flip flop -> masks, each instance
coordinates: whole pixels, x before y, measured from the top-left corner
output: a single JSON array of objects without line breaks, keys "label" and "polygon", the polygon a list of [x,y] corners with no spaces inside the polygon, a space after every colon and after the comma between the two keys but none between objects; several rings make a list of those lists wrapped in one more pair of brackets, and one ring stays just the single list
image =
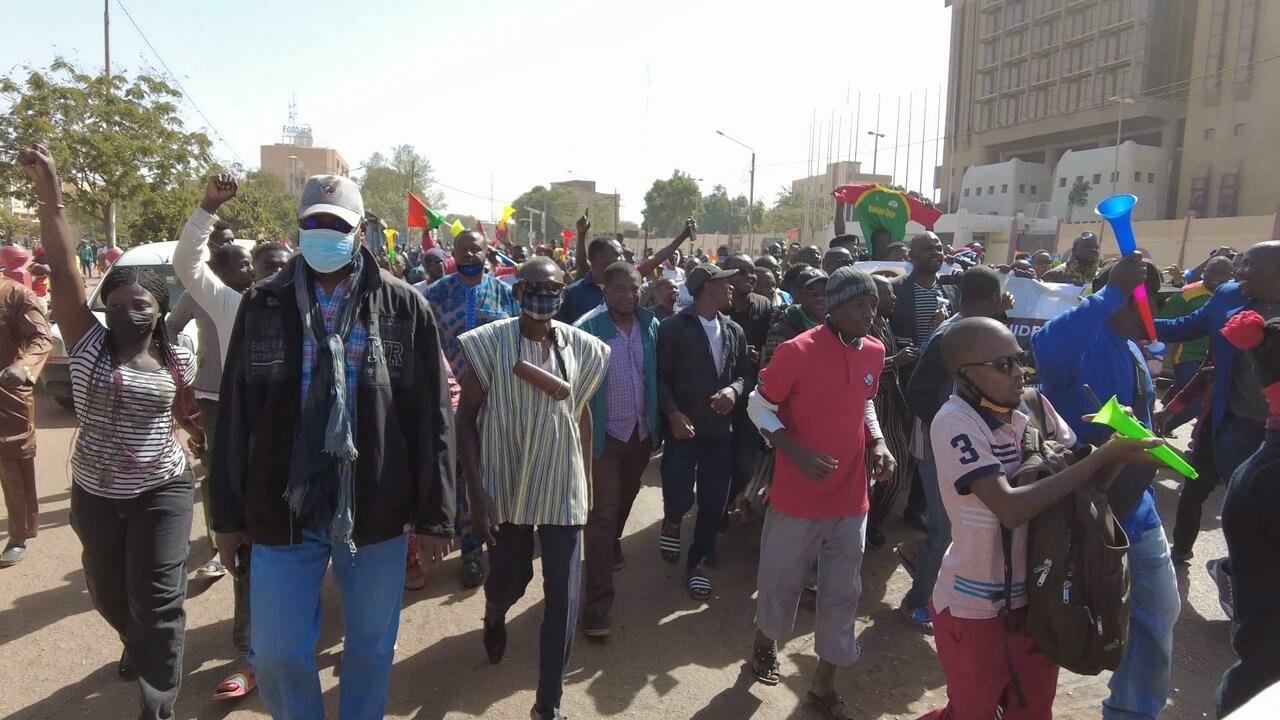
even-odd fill
[{"label": "flip flop", "polygon": [[688,581],[688,591],[691,597],[697,601],[704,601],[710,599],[713,593],[711,581],[705,576],[701,574],[693,574]]},{"label": "flip flop", "polygon": [[244,697],[253,691],[257,687],[256,679],[253,673],[247,673],[243,671],[237,671],[222,681],[217,687],[212,697],[213,701],[222,701]]},{"label": "flip flop", "polygon": [[668,524],[664,521],[662,525],[659,541],[659,546],[660,554],[666,562],[673,564],[679,561],[681,553],[680,524]]},{"label": "flip flop", "polygon": [[817,708],[829,720],[850,720],[843,698],[836,692],[822,697],[810,690],[807,694],[807,702]]}]

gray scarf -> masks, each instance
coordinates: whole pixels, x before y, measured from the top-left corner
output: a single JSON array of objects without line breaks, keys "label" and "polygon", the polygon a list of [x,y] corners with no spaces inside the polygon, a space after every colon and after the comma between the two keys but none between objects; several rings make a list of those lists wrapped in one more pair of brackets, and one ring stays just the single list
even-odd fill
[{"label": "gray scarf", "polygon": [[346,381],[346,340],[356,320],[363,290],[363,258],[357,254],[352,272],[352,284],[343,298],[331,333],[325,332],[322,312],[315,297],[315,282],[302,259],[295,264],[294,289],[303,329],[315,349],[315,363],[307,396],[303,399],[295,433],[289,482],[285,497],[292,512],[309,525],[327,525],[331,541],[345,543],[355,552],[352,536],[354,525],[354,470],[358,455],[354,440],[354,397],[348,397]]}]

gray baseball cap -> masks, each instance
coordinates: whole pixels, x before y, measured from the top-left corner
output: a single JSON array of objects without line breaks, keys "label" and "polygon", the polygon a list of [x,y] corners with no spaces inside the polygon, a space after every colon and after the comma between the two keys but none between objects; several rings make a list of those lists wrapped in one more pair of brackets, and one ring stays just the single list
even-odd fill
[{"label": "gray baseball cap", "polygon": [[364,205],[360,190],[354,181],[347,177],[330,175],[319,175],[308,178],[301,196],[298,215],[299,220],[318,214],[330,214],[340,218],[354,227],[359,226],[364,217]]}]

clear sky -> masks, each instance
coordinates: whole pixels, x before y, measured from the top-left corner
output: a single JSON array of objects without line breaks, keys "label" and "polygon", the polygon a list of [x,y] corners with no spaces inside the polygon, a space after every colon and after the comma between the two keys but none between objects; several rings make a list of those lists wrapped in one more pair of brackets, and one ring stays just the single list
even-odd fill
[{"label": "clear sky", "polygon": [[[879,170],[890,170],[895,147],[906,145],[907,94],[915,93],[910,176],[900,147],[897,180],[919,187],[922,136],[927,180],[932,178],[938,89],[946,82],[950,12],[941,0],[788,0],[781,2],[710,0],[223,0],[122,0],[156,51],[149,49],[116,0],[111,0],[112,68],[128,71],[167,65],[209,122],[188,103],[183,110],[190,125],[210,132],[216,158],[258,166],[258,146],[278,141],[291,96],[296,96],[299,122],[312,125],[316,144],[337,148],[354,168],[372,153],[403,142],[416,146],[432,163],[451,210],[490,219],[490,211],[535,185],[575,178],[594,179],[602,192],[622,192],[622,219],[640,222],[644,194],[654,179],[679,168],[702,180],[704,192],[720,182],[733,194],[748,192],[749,152],[714,134],[717,128],[757,149],[756,197],[771,203],[780,188],[807,174],[811,124],[817,115],[825,160],[827,136],[843,134],[839,155],[846,158],[856,94],[863,93],[857,157],[870,171],[876,95],[882,96]],[[27,64],[45,66],[58,54],[89,68],[102,66],[102,0],[0,0],[0,22],[8,31],[0,49],[0,72],[12,72]],[[926,88],[930,95],[927,119],[919,111]],[[900,96],[903,128],[893,131]],[[834,111],[839,134],[826,129]]]}]

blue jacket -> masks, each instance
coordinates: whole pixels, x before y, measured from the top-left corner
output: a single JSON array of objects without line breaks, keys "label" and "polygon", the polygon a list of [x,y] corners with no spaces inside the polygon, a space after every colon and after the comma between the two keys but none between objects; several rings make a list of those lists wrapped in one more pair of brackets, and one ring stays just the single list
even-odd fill
[{"label": "blue jacket", "polygon": [[[1120,290],[1108,285],[1096,293],[1083,299],[1076,307],[1047,322],[1032,338],[1040,390],[1075,433],[1081,442],[1099,444],[1112,434],[1108,427],[1083,421],[1083,416],[1098,410],[1082,387],[1087,383],[1103,403],[1115,394],[1121,404],[1132,407],[1133,413],[1144,426],[1151,428],[1151,413],[1154,400],[1154,385],[1143,356],[1136,344],[1107,326],[1108,319],[1127,304],[1129,298]],[[1154,505],[1152,490],[1148,488],[1121,522],[1131,539],[1137,540],[1143,532],[1161,524]],[[1140,388],[1146,399],[1145,403],[1137,403]]]},{"label": "blue jacket", "polygon": [[604,298],[602,289],[595,281],[589,271],[585,276],[569,284],[565,290],[561,307],[554,318],[567,324],[575,324],[578,320],[589,312],[603,303]]},{"label": "blue jacket", "polygon": [[1221,285],[1206,304],[1191,314],[1172,320],[1156,320],[1155,325],[1159,339],[1164,342],[1182,342],[1208,336],[1215,373],[1212,403],[1212,428],[1220,427],[1227,411],[1232,389],[1234,372],[1238,350],[1219,332],[1231,317],[1250,306],[1250,301],[1244,297],[1239,284],[1234,282]]},{"label": "blue jacket", "polygon": [[[637,307],[635,311],[635,319],[642,333],[644,364],[645,402],[646,417],[651,441],[656,444],[660,437],[656,344],[659,321],[651,311]],[[607,399],[609,392],[609,385],[607,377],[590,401],[593,424],[593,459],[600,459],[605,448],[608,419]],[[575,326],[602,341],[607,343],[617,335],[617,330],[607,310],[602,305],[581,317]]]}]

